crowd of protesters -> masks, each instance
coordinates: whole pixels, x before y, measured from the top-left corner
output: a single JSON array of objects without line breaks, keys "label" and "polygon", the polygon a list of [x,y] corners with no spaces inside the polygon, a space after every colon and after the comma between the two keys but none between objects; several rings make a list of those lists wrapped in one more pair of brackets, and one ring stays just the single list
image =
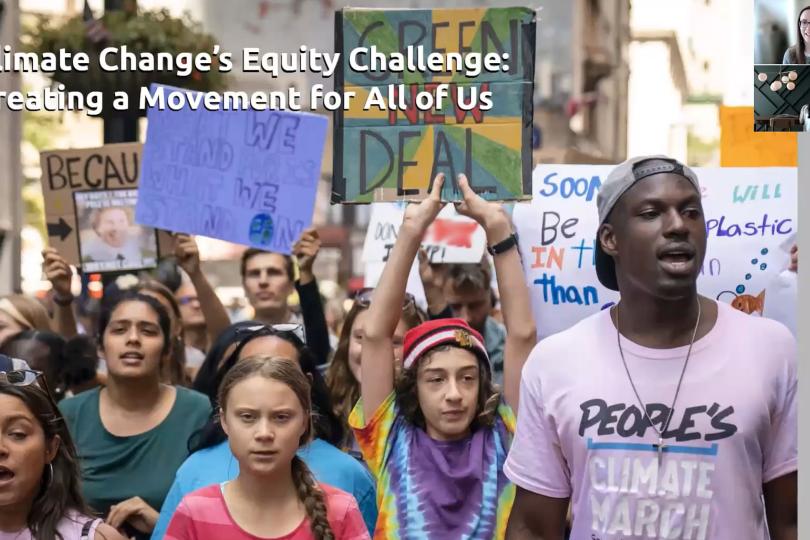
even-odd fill
[{"label": "crowd of protesters", "polygon": [[[130,285],[110,283],[94,310],[85,310],[71,292],[72,269],[54,248],[44,250],[44,273],[53,286],[48,306],[21,294],[0,298],[0,539],[342,539],[482,539],[605,540],[657,538],[788,540],[797,538],[797,354],[794,336],[778,322],[741,313],[696,292],[707,240],[698,179],[689,168],[662,155],[628,160],[613,171],[598,192],[597,275],[604,286],[620,292],[620,302],[539,343],[516,236],[504,207],[478,197],[462,174],[456,181],[463,197],[456,210],[482,225],[490,254],[479,264],[431,265],[420,249],[421,240],[441,209],[442,173],[423,202],[410,204],[376,289],[358,290],[345,317],[323,302],[313,267],[321,245],[316,229],[304,230],[290,255],[247,249],[239,269],[252,320],[233,322],[202,269],[195,239],[175,234],[177,279],[147,276]],[[405,289],[409,270],[417,258],[428,305],[423,310]],[[790,270],[798,272],[798,249],[793,249]],[[294,290],[300,301],[294,308],[288,301]]]}]

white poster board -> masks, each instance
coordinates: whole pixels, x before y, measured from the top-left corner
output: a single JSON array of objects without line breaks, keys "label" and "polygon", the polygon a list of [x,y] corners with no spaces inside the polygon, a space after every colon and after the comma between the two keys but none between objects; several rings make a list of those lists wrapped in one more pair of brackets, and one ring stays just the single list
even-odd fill
[{"label": "white poster board", "polygon": [[[784,306],[785,290],[790,291],[790,276],[779,278],[788,266],[790,249],[797,232],[797,170],[793,168],[695,168],[703,193],[703,203],[708,233],[707,252],[698,285],[701,294],[731,304],[756,316],[771,316],[795,330],[795,309],[775,309],[774,302]],[[619,294],[602,287],[597,278],[594,265],[594,250],[598,220],[596,198],[601,182],[614,167],[609,165],[540,165],[533,172],[533,198],[531,202],[515,204],[513,218],[519,237],[525,275],[532,299],[532,307],[539,339],[566,329],[580,320],[616,302]],[[775,299],[769,304],[770,294]]]},{"label": "white poster board", "polygon": [[[449,204],[444,207],[428,230],[421,246],[426,250],[429,260],[433,263],[472,263],[479,262],[483,256],[486,244],[485,232],[475,221],[457,214],[453,205]],[[363,251],[363,261],[367,263],[378,262],[385,262],[396,240],[403,217],[405,205],[401,203],[373,203]]]}]

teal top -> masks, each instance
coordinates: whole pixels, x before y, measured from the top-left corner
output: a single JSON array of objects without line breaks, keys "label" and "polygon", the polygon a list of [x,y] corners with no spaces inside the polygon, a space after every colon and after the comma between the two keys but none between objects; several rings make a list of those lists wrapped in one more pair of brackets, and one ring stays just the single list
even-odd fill
[{"label": "teal top", "polygon": [[136,495],[158,512],[174,479],[176,471],[188,456],[188,439],[205,425],[210,416],[211,406],[207,396],[184,387],[176,387],[176,400],[167,417],[156,427],[138,435],[119,437],[108,432],[101,422],[99,407],[100,389],[96,388],[60,402],[59,406],[65,418],[77,449],[82,472],[82,485],[84,498],[91,508],[105,516],[113,505]]}]

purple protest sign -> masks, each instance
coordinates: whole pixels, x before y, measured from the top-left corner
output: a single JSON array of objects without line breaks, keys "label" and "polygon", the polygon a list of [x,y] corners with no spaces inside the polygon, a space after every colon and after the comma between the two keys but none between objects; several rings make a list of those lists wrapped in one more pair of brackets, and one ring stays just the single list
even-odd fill
[{"label": "purple protest sign", "polygon": [[[170,231],[201,235],[272,251],[289,254],[293,243],[311,222],[328,122],[325,117],[313,114],[270,110],[208,110],[203,107],[191,107],[189,98],[179,110],[151,108],[147,112],[148,130],[142,156],[142,170],[139,184],[136,217],[138,223]],[[177,95],[201,96],[196,92],[164,87]]]}]

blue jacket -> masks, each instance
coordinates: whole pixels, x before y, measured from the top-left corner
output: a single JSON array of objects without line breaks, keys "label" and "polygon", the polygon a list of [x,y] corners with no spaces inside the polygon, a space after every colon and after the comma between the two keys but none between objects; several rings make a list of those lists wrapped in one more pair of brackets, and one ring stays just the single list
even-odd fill
[{"label": "blue jacket", "polygon": [[[376,492],[374,480],[370,473],[360,462],[321,439],[316,439],[297,453],[311,470],[317,481],[325,483],[351,494],[355,497],[369,531],[372,535],[377,519]],[[179,468],[161,509],[159,518],[152,535],[152,540],[162,540],[175,511],[184,496],[200,488],[234,479],[239,474],[239,466],[230,449],[227,440],[218,445],[195,452]]]}]

